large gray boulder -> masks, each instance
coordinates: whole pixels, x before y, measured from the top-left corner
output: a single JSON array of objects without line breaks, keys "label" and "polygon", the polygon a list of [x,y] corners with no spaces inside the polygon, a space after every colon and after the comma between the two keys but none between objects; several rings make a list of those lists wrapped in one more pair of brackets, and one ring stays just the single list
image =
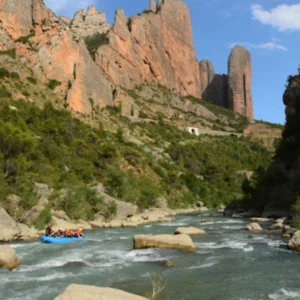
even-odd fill
[{"label": "large gray boulder", "polygon": [[27,224],[25,225],[30,225],[37,220],[41,213],[44,209],[44,206],[40,205],[36,205],[38,206],[34,206],[31,210],[27,212],[21,220],[21,222]]},{"label": "large gray boulder", "polygon": [[288,246],[289,249],[294,251],[298,251],[299,253],[300,249],[300,230],[299,230],[295,232],[291,240],[289,241]]},{"label": "large gray boulder", "polygon": [[0,245],[0,268],[5,268],[9,270],[11,270],[17,267],[20,263],[16,255],[16,253],[14,249],[7,245]]},{"label": "large gray boulder", "polygon": [[93,286],[81,285],[73,284],[67,287],[63,293],[53,300],[147,300],[146,298],[132,294],[119,290],[111,288],[105,288]]},{"label": "large gray boulder", "polygon": [[249,224],[243,229],[250,231],[261,231],[263,230],[261,226],[257,223],[254,222]]},{"label": "large gray boulder", "polygon": [[192,240],[188,235],[184,234],[174,235],[169,235],[163,234],[161,235],[138,235],[134,236],[133,242],[134,244],[133,248],[136,249],[159,248],[172,249],[174,249],[186,251],[195,252],[196,250],[195,246]]},{"label": "large gray boulder", "polygon": [[10,242],[18,239],[20,235],[21,231],[18,225],[6,211],[2,208],[0,208],[0,242]]},{"label": "large gray boulder", "polygon": [[108,205],[114,202],[117,206],[117,212],[115,218],[120,219],[125,219],[134,215],[138,212],[138,208],[137,206],[130,203],[124,202],[114,198],[105,193],[105,189],[101,183],[97,185],[92,187],[91,187],[96,193],[99,197],[101,197],[104,203]]}]

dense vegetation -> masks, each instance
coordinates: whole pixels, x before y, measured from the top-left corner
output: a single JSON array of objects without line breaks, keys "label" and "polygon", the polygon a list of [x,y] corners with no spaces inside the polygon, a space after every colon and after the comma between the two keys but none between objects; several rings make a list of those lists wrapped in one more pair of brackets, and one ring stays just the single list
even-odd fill
[{"label": "dense vegetation", "polygon": [[294,210],[300,214],[300,171],[298,166],[300,145],[300,103],[299,99],[300,93],[300,75],[296,76],[290,76],[288,79],[288,85],[284,97],[285,104],[289,102],[293,104],[293,108],[289,108],[289,112],[282,136],[282,138],[278,144],[276,152],[272,162],[266,169],[261,168],[257,169],[252,179],[244,183],[243,189],[246,195],[244,203],[247,208],[256,208],[262,211],[267,207],[275,209]]},{"label": "dense vegetation", "polygon": [[[50,200],[50,207],[64,210],[72,218],[91,219],[95,213],[101,211],[109,217],[115,210],[115,206],[108,207],[87,187],[101,181],[111,196],[136,204],[142,208],[154,206],[156,198],[162,196],[167,199],[171,207],[179,207],[194,203],[199,200],[204,201],[209,206],[215,206],[221,203],[227,203],[242,196],[243,171],[265,166],[269,163],[271,155],[265,148],[246,138],[203,136],[199,138],[160,121],[147,123],[132,123],[127,118],[120,115],[121,109],[108,109],[112,119],[116,118],[121,126],[115,133],[104,130],[101,122],[97,128],[89,126],[75,118],[68,111],[55,109],[48,101],[42,110],[32,104],[22,101],[14,102],[2,101],[0,109],[0,161],[2,168],[0,172],[0,201],[4,202],[7,194],[12,193],[21,196],[22,213],[38,203],[34,192],[34,182],[46,183],[55,190]],[[142,146],[127,141],[121,127],[129,129],[130,135],[138,135],[148,141]],[[47,209],[42,217],[46,220],[50,217]],[[17,110],[10,108],[12,104]]]}]

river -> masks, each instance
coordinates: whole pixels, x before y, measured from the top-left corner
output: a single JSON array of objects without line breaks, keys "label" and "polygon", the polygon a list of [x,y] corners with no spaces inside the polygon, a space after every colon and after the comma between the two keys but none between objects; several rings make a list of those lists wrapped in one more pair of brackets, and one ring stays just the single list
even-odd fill
[{"label": "river", "polygon": [[[207,218],[193,215],[178,215],[175,221],[168,223],[157,223],[135,228],[104,229],[86,232],[87,240],[83,243],[63,245],[50,245],[37,242],[12,244],[21,262],[21,266],[11,272],[0,270],[0,299],[11,300],[52,300],[64,290],[68,285],[75,283],[117,288],[143,296],[152,289],[148,273],[162,274],[167,281],[167,286],[157,300],[258,300],[272,299],[276,300],[295,299],[300,299],[300,254],[286,250],[287,242],[281,239],[280,235],[261,233],[253,233],[253,238],[249,238],[249,232],[240,229],[249,222],[242,219],[233,219],[220,217],[214,218],[215,223],[208,223],[200,224],[199,220]],[[185,253],[180,251],[160,249],[132,250],[132,237],[136,234],[173,234],[174,230],[181,226],[195,226],[205,229],[209,234],[192,238],[199,251],[199,254]],[[169,258],[174,264],[174,268],[169,268],[157,262]]]}]

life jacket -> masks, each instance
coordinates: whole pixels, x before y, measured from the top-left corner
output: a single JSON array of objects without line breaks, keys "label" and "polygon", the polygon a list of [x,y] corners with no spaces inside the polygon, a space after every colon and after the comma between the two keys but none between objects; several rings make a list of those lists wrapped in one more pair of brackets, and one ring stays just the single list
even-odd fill
[{"label": "life jacket", "polygon": [[80,229],[76,229],[76,235],[79,236],[77,237],[82,236],[82,231]]},{"label": "life jacket", "polygon": [[66,232],[67,237],[68,236],[72,236],[73,234],[72,230],[69,230],[69,228]]}]

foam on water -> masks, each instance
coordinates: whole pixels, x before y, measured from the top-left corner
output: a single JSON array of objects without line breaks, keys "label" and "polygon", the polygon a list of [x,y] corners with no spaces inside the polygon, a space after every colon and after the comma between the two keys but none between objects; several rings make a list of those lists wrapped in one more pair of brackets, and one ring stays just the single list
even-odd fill
[{"label": "foam on water", "polygon": [[216,242],[200,243],[196,243],[196,244],[200,249],[204,248],[205,249],[220,249],[224,248],[237,249],[243,250],[245,252],[250,252],[254,250],[253,246],[249,246],[249,244],[245,242],[240,241],[228,240],[222,240],[224,241],[220,243]]},{"label": "foam on water", "polygon": [[283,288],[278,291],[274,293],[269,295],[269,299],[278,300],[283,300],[296,299],[300,299],[300,289],[294,290],[288,290]]},{"label": "foam on water", "polygon": [[197,269],[208,268],[213,266],[219,263],[217,262],[213,262],[209,263],[205,263],[201,265],[195,266],[193,266],[188,268],[186,268],[190,270]]}]

